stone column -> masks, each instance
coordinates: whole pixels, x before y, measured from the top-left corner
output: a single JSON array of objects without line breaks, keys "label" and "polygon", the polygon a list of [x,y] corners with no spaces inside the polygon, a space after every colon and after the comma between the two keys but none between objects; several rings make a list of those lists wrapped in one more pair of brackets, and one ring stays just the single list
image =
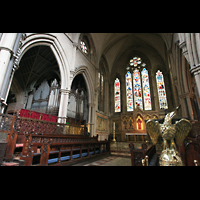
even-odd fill
[{"label": "stone column", "polygon": [[70,91],[66,89],[60,89],[61,97],[60,96],[60,101],[59,112],[58,117],[60,117],[58,120],[59,123],[66,123],[67,113],[67,109],[68,103],[69,93]]},{"label": "stone column", "polygon": [[91,103],[89,103],[89,108],[88,123],[89,127],[88,131],[89,131],[91,137],[95,135],[95,129],[94,131],[95,126],[94,128],[95,118],[95,111],[94,113],[95,109],[95,104]]},{"label": "stone column", "polygon": [[17,33],[4,33],[2,36],[0,43],[0,67],[1,71],[0,76],[0,92],[2,88],[2,86],[4,79],[8,66],[10,59],[14,52],[13,51],[13,46],[14,46],[17,35]]},{"label": "stone column", "polygon": [[[154,90],[150,90],[151,93],[151,97],[152,95],[154,99],[155,111],[158,111],[158,113],[160,109],[159,106],[159,101],[157,88],[156,77],[156,72],[153,72],[153,70],[150,70],[149,76],[152,81],[148,83],[150,84],[150,89],[152,88]],[[151,88],[151,83],[152,83],[152,87]],[[153,110],[153,105],[152,108]],[[152,97],[151,98],[152,100]]]},{"label": "stone column", "polygon": [[109,96],[110,98],[109,91],[109,81],[106,79],[104,82],[105,85],[104,90],[105,88],[104,95],[104,113],[107,114],[109,113]]}]

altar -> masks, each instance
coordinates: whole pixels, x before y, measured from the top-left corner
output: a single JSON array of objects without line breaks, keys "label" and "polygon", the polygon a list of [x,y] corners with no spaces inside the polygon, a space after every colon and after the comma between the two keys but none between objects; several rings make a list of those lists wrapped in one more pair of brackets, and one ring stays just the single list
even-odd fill
[{"label": "altar", "polygon": [[144,136],[148,135],[146,134],[148,133],[125,133],[126,139],[126,141],[129,141],[129,136],[134,135],[134,140],[137,141],[137,136],[142,136],[142,141],[145,141]]}]

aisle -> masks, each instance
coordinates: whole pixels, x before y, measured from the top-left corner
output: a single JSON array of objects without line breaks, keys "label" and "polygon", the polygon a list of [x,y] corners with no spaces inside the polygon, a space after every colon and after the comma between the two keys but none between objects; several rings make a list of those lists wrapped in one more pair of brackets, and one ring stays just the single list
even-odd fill
[{"label": "aisle", "polygon": [[131,160],[130,158],[120,157],[113,156],[109,156],[109,157],[95,162],[85,165],[86,166],[131,166]]},{"label": "aisle", "polygon": [[74,166],[131,166],[131,159],[129,158],[113,156],[111,155],[112,156],[108,156],[110,155],[106,156],[102,158],[102,157],[98,159],[83,162],[72,165]]},{"label": "aisle", "polygon": [[[109,155],[104,155],[94,158],[89,159],[82,162],[77,163],[72,165],[73,166],[131,166],[131,157],[129,145],[130,142],[111,142],[110,145],[111,154]],[[134,144],[135,148],[141,148],[141,144],[143,143],[137,142],[135,143]]]}]

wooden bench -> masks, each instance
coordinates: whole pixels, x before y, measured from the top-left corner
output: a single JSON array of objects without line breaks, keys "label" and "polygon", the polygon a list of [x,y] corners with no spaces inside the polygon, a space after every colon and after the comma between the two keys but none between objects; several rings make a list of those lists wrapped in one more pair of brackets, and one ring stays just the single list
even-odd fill
[{"label": "wooden bench", "polygon": [[40,135],[30,134],[26,134],[26,141],[23,147],[22,155],[21,155],[20,159],[25,161],[25,166],[30,166],[35,164],[40,166],[55,165],[64,165],[83,159],[83,157],[89,157],[92,155],[100,154],[104,152],[110,153],[110,141],[98,141],[98,136],[94,137],[64,135],[59,134],[59,135],[50,134]]},{"label": "wooden bench", "polygon": [[[156,152],[155,145],[150,145],[148,146],[147,144],[143,143],[141,147],[142,148],[136,149],[134,148],[134,144],[132,143],[131,143],[129,145],[131,153],[131,165],[134,166],[148,166],[151,161],[153,157]],[[155,163],[155,161],[150,164],[152,165],[156,164]],[[145,161],[143,164],[142,160],[145,159]],[[148,155],[148,161],[147,159],[146,155],[147,157]],[[157,159],[156,162],[157,164]]]}]

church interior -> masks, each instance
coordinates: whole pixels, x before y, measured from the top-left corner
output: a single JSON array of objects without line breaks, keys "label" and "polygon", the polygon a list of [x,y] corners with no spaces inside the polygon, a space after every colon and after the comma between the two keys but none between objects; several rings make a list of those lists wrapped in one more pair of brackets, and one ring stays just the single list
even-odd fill
[{"label": "church interior", "polygon": [[[191,124],[191,129],[184,138],[182,145],[176,147],[185,166],[195,166],[200,165],[200,122],[200,39],[200,33],[0,33],[0,64],[2,71],[0,75],[0,95],[1,99],[0,106],[1,110],[0,119],[0,139],[2,143],[0,164],[13,163],[28,165],[64,165],[68,162],[73,166],[76,160],[80,160],[77,165],[88,166],[92,165],[104,166],[119,165],[146,166],[157,156],[157,164],[164,144],[161,137],[155,145],[147,129],[147,121],[149,120],[164,124],[164,120],[168,113],[172,113],[179,106],[171,122],[175,126],[183,118]],[[85,158],[91,155],[92,160],[87,164]],[[79,159],[85,157],[84,163]]]}]

